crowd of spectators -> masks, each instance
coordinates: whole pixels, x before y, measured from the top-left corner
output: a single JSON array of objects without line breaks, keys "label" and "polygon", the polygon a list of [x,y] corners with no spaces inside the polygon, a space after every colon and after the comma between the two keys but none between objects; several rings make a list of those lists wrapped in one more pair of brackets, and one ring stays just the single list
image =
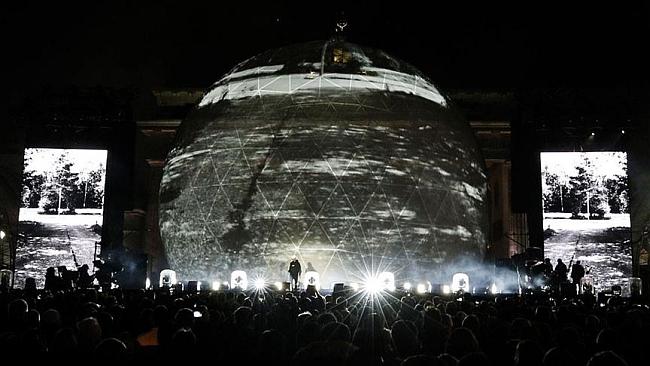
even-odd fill
[{"label": "crowd of spectators", "polygon": [[313,288],[297,291],[259,293],[255,292],[215,291],[134,290],[86,288],[64,291],[6,289],[0,293],[0,349],[3,353],[20,355],[22,362],[84,362],[102,365],[176,365],[208,361],[216,365],[224,362],[278,364],[298,366],[336,365],[401,366],[432,365],[448,366],[489,365],[509,366],[550,365],[556,366],[639,365],[644,361],[650,327],[650,311],[644,298],[609,297],[605,302],[587,294],[561,298],[541,294],[481,296],[459,293],[450,296],[387,292],[373,296],[350,292],[341,292],[324,295]]}]

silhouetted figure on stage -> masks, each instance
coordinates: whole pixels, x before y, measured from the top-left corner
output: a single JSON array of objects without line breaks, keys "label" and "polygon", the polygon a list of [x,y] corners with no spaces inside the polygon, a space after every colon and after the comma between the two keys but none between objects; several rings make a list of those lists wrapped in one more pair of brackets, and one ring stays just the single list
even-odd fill
[{"label": "silhouetted figure on stage", "polygon": [[552,264],[550,258],[545,258],[543,263],[544,263],[543,271],[545,276],[550,279],[552,277],[554,269]]},{"label": "silhouetted figure on stage", "polygon": [[45,277],[44,290],[54,293],[60,290],[64,290],[62,278],[57,274],[55,267],[48,267],[46,270]]},{"label": "silhouetted figure on stage", "polygon": [[94,266],[98,268],[98,270],[95,275],[98,281],[99,285],[102,289],[110,289],[112,285],[116,281],[114,277],[115,274],[122,271],[123,267],[120,262],[108,260],[109,261],[98,260],[93,261]]},{"label": "silhouetted figure on stage", "polygon": [[578,260],[571,266],[570,275],[573,284],[580,285],[581,280],[585,275],[586,274],[584,266],[582,265],[580,260]]},{"label": "silhouetted figure on stage", "polygon": [[83,264],[78,270],[77,288],[81,289],[90,288],[93,286],[93,282],[95,277],[95,274],[90,274],[89,271],[89,267],[87,264]]},{"label": "silhouetted figure on stage", "polygon": [[299,279],[299,277],[302,271],[301,269],[301,265],[297,258],[294,256],[290,262],[288,271],[291,277],[291,282],[292,290],[295,291],[298,289]]},{"label": "silhouetted figure on stage", "polygon": [[557,263],[554,270],[556,279],[558,283],[566,282],[568,279],[568,269],[566,265],[562,260],[562,259],[557,258]]},{"label": "silhouetted figure on stage", "polygon": [[536,263],[531,269],[531,276],[536,289],[540,290],[548,286],[552,286],[553,284],[554,269],[552,264],[550,258],[545,258],[544,261]]},{"label": "silhouetted figure on stage", "polygon": [[[530,276],[535,287],[538,291],[543,287],[549,284],[550,280],[550,276],[546,272],[546,264],[543,262],[538,262],[530,268]],[[552,271],[552,266],[551,269]]]},{"label": "silhouetted figure on stage", "polygon": [[59,266],[58,269],[61,282],[62,289],[65,291],[71,291],[75,289],[75,284],[78,275],[77,271],[72,271],[68,270],[66,266]]}]

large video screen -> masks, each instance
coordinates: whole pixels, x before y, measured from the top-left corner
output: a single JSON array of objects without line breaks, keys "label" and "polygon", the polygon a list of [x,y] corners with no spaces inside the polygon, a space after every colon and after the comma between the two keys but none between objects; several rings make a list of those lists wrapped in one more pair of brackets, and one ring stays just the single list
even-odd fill
[{"label": "large video screen", "polygon": [[595,292],[611,292],[614,286],[621,286],[622,295],[626,295],[629,279],[632,274],[632,256],[627,165],[627,156],[625,152],[614,151],[612,152],[544,152],[540,153],[542,185],[543,222],[544,234],[544,257],[549,258],[554,266],[560,258],[569,268],[578,261],[585,267],[586,277],[591,278]]},{"label": "large video screen", "polygon": [[19,215],[20,229],[16,253],[16,268],[14,282],[14,288],[24,288],[28,278],[33,278],[38,289],[43,288],[47,267],[53,267],[59,276],[73,276],[79,267],[86,264],[94,271],[94,262],[99,256],[103,216],[107,150],[27,148],[24,153],[24,167],[22,181],[21,206]]}]

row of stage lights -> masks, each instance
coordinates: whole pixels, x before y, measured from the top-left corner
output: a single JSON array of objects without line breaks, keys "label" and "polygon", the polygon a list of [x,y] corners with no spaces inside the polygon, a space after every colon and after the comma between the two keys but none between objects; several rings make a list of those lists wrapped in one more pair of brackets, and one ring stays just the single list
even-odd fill
[{"label": "row of stage lights", "polygon": [[[241,270],[236,270],[231,273],[230,281],[206,283],[199,281],[188,281],[188,287],[195,291],[208,290],[225,290],[246,291],[250,290],[261,291],[271,288],[281,292],[290,290],[290,282],[277,281],[272,283],[263,278],[255,278],[250,281],[246,272]],[[401,289],[407,292],[423,293],[434,293],[449,294],[461,292],[470,292],[469,277],[466,273],[457,273],[452,276],[451,284],[443,284],[434,289],[430,282],[418,283],[414,285],[409,282],[404,282]],[[385,291],[395,291],[397,288],[393,272],[381,272],[375,277],[368,278],[360,283],[356,282],[349,283],[348,288],[355,292],[360,291],[375,293]],[[160,288],[174,288],[180,284],[175,271],[170,269],[161,270],[158,284]],[[304,274],[304,285],[313,285],[318,291],[322,290],[319,272],[309,271]],[[343,283],[334,283],[330,288],[334,291],[343,287]],[[499,292],[495,284],[491,285],[489,292],[495,294]],[[149,283],[146,288],[151,288]]]}]

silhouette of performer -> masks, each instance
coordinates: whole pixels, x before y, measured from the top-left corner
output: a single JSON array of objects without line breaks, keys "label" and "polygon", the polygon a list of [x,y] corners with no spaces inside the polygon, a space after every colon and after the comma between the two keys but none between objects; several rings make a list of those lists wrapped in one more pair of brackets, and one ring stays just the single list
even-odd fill
[{"label": "silhouette of performer", "polygon": [[89,271],[89,267],[87,264],[83,264],[78,270],[77,288],[83,289],[92,287],[95,276],[95,274],[90,274]]},{"label": "silhouette of performer", "polygon": [[550,258],[545,258],[544,261],[544,269],[543,267],[544,275],[548,278],[546,279],[550,279],[552,277],[554,268]]},{"label": "silhouette of performer", "polygon": [[302,271],[301,269],[301,265],[297,258],[293,255],[291,262],[290,262],[288,271],[291,277],[291,282],[292,290],[294,291],[298,289],[299,277]]},{"label": "silhouette of performer", "polygon": [[585,275],[585,269],[580,260],[577,260],[571,267],[571,271],[570,275],[573,284],[577,284],[579,285],[581,280]]},{"label": "silhouette of performer", "polygon": [[557,283],[562,283],[567,281],[568,279],[568,269],[566,265],[562,260],[558,258],[557,261],[554,271]]},{"label": "silhouette of performer", "polygon": [[63,281],[60,276],[56,272],[56,267],[48,267],[46,270],[45,279],[44,290],[54,293],[64,289]]}]

